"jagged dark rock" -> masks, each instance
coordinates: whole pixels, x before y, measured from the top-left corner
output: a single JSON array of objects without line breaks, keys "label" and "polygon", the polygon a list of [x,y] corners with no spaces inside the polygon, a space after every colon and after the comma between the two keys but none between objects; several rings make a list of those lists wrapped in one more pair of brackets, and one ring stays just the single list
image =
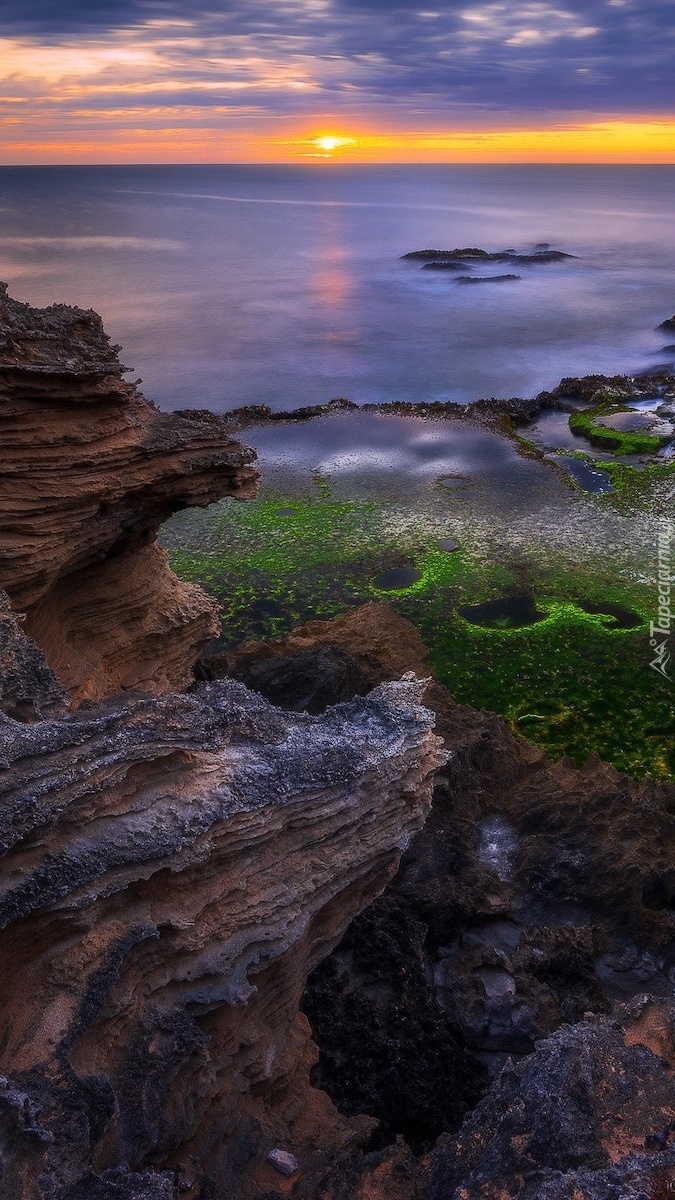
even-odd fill
[{"label": "jagged dark rock", "polygon": [[641,1001],[610,1019],[597,1018],[561,1028],[520,1063],[507,1063],[489,1093],[454,1138],[444,1138],[434,1154],[430,1200],[506,1200],[635,1200],[658,1195],[658,1183],[675,1180],[675,1082],[671,1076],[675,1058],[675,1012],[667,1002]]},{"label": "jagged dark rock", "polygon": [[381,1122],[370,1143],[373,1147],[391,1144],[400,1133],[417,1154],[434,1143],[441,1133],[456,1129],[487,1088],[488,1077],[485,1067],[465,1048],[437,1003],[425,946],[428,926],[390,896],[355,919],[336,951],[312,975],[302,1003],[320,1047],[320,1061],[312,1077],[316,1086],[325,1088],[345,1114],[367,1112]]},{"label": "jagged dark rock", "polygon": [[503,275],[485,276],[457,276],[457,283],[468,284],[499,283],[505,282],[516,281],[522,280],[521,276],[514,274],[501,274]]}]

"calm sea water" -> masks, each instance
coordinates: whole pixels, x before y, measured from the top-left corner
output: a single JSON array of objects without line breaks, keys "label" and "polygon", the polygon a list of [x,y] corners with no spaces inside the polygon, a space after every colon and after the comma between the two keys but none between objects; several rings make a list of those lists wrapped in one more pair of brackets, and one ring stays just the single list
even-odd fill
[{"label": "calm sea water", "polygon": [[[344,395],[358,403],[383,400],[471,400],[481,396],[531,395],[567,374],[634,372],[675,360],[675,351],[656,326],[675,311],[675,167],[464,166],[346,167],[329,163],[311,167],[189,166],[59,168],[5,168],[0,171],[0,273],[16,298],[42,305],[60,301],[96,308],[149,397],[164,407],[207,407],[217,410],[259,402],[281,409]],[[399,256],[412,249],[463,246],[529,251],[542,241],[578,257],[564,263],[533,267],[492,266],[483,273],[519,272],[520,282],[463,287],[449,274],[426,271]]]}]

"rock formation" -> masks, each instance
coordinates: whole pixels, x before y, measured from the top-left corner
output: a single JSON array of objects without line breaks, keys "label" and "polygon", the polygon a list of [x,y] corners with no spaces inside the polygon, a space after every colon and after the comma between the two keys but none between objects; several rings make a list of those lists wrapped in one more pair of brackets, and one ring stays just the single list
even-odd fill
[{"label": "rock formation", "polygon": [[[493,715],[457,705],[429,676],[426,651],[414,629],[384,604],[371,604],[331,622],[311,622],[288,637],[203,658],[190,691],[196,648],[215,627],[213,603],[172,576],[153,539],[158,523],[173,509],[255,489],[252,455],[230,437],[246,415],[161,414],[122,378],[123,370],[95,314],[58,306],[38,312],[4,297],[0,304],[0,427],[5,438],[0,497],[0,949],[0,1191],[4,1200],[261,1200],[292,1194],[298,1200],[662,1200],[675,1189],[675,874],[672,863],[675,787],[629,780],[599,761],[550,763]],[[437,1149],[416,1161],[397,1135],[426,1150],[441,1132]],[[590,379],[562,381],[560,398],[589,386]],[[377,1149],[360,1152],[378,1120]]]},{"label": "rock formation", "polygon": [[59,304],[40,310],[10,299],[3,284],[0,294],[0,438],[4,449],[0,473],[0,584],[10,596],[14,610],[26,614],[25,629],[43,649],[47,659],[75,701],[101,698],[127,687],[162,693],[189,683],[196,651],[217,629],[217,607],[203,591],[176,579],[154,539],[157,528],[173,511],[189,505],[204,505],[228,494],[242,499],[255,493],[257,475],[251,464],[255,454],[233,441],[226,422],[206,412],[161,413],[123,378],[124,370],[97,314]]},{"label": "rock formation", "polygon": [[[156,524],[177,507],[226,495],[245,497],[256,486],[250,452],[231,440],[226,422],[202,413],[161,415],[129,384],[95,314],[58,306],[38,312],[3,297],[0,414],[4,443],[1,492],[0,703],[0,1187],[4,1200],[161,1200],[315,1193],[328,1167],[373,1127],[370,1118],[346,1120],[308,1080],[317,1053],[298,1003],[308,974],[343,934],[352,917],[382,890],[429,808],[435,771],[447,758],[418,699],[424,685],[410,677],[316,716],[284,714],[232,679],[202,684],[185,693],[161,694],[190,681],[196,648],[214,628],[214,605],[204,593],[175,579],[153,541]],[[272,1163],[299,1166],[288,1179]]]},{"label": "rock formation", "polygon": [[3,965],[0,1068],[8,1081],[0,1094],[2,1194],[8,1200],[66,1197],[90,1170],[100,1175],[124,1162],[139,1170],[156,1163],[200,1184],[185,1194],[254,1195],[273,1187],[274,1170],[265,1166],[265,1153],[281,1143],[300,1160],[304,1195],[339,1149],[369,1127],[339,1119],[327,1098],[309,1087],[308,1070],[316,1055],[298,1005],[307,974],[340,938],[352,916],[382,889],[429,806],[432,774],[443,759],[428,713],[418,706],[419,681],[387,685],[320,718],[284,715],[234,681],[205,684],[190,695],[143,699],[28,725],[1,719],[2,780],[0,942]]},{"label": "rock formation", "polygon": [[[434,1200],[484,1200],[518,1196],[519,1200],[596,1200],[651,1195],[644,1181],[675,1180],[673,1138],[672,1113],[647,1112],[650,1093],[671,1105],[671,1051],[631,1049],[624,1061],[615,1024],[638,1022],[645,1037],[653,1021],[673,1031],[673,1013],[659,1007],[658,997],[671,997],[675,972],[675,786],[646,780],[638,784],[594,758],[579,770],[568,758],[552,764],[534,746],[513,737],[500,717],[455,704],[445,690],[432,681],[423,695],[452,758],[438,777],[431,816],[409,848],[388,891],[352,923],[342,943],[312,976],[303,1003],[322,1053],[314,1077],[345,1113],[366,1111],[379,1118],[390,1140],[402,1133],[416,1149],[432,1143],[444,1127],[455,1131],[438,1154]],[[416,631],[384,603],[366,605],[332,621],[314,621],[269,644],[246,643],[226,656],[229,671],[277,678],[285,654],[289,695],[293,661],[306,663],[313,647],[342,647],[372,682],[396,676],[404,665],[428,675],[427,653]],[[428,1185],[392,1147],[389,1159],[366,1159],[364,1177],[352,1176],[346,1193],[337,1182],[331,1196],[353,1200],[393,1192],[396,1174],[407,1179],[408,1196],[428,1196]],[[574,1115],[563,1166],[548,1153],[537,1111],[547,1090]],[[605,1155],[603,1130],[613,1127],[613,1071],[624,1095],[621,1118],[630,1134]],[[495,1079],[485,1098],[461,1126],[463,1113],[485,1087],[484,1066]],[[619,1004],[613,1019],[583,1020],[588,1013],[606,1014]],[[580,1079],[587,1091],[574,1108]],[[639,996],[657,997],[652,1007]]]},{"label": "rock formation", "polygon": [[674,1117],[675,1113],[675,1009],[666,1002],[643,999],[617,1012],[615,1019],[589,1018],[577,1025],[563,1027],[520,1063],[510,1062],[456,1137],[444,1139],[434,1154],[430,1200],[512,1200],[641,1200],[642,1196],[660,1200],[675,1191]]}]

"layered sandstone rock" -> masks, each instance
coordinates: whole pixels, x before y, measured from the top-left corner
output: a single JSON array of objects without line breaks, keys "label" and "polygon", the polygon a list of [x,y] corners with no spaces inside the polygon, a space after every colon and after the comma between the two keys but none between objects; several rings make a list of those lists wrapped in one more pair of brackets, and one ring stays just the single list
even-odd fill
[{"label": "layered sandstone rock", "polygon": [[83,1194],[126,1162],[141,1180],[149,1168],[174,1169],[186,1195],[258,1195],[274,1189],[277,1177],[265,1154],[278,1145],[293,1152],[300,1162],[300,1195],[310,1195],[337,1152],[364,1135],[371,1123],[340,1119],[325,1095],[311,1090],[307,1074],[316,1054],[298,1004],[308,972],[339,940],[352,916],[382,890],[429,806],[433,773],[444,759],[429,713],[418,705],[422,684],[410,678],[316,717],[283,714],[233,680],[203,685],[191,695],[151,698],[26,725],[0,717],[0,753],[4,766],[0,795],[0,952],[2,959],[0,1146],[2,1193],[6,1200],[52,1200]]},{"label": "layered sandstone rock", "polygon": [[10,299],[3,284],[0,294],[0,439],[4,450],[0,470],[0,580],[16,611],[26,613],[25,629],[41,645],[50,664],[75,700],[98,699],[128,687],[161,693],[187,684],[198,649],[218,629],[216,605],[204,592],[175,578],[154,539],[157,528],[172,512],[188,505],[203,505],[227,495],[245,499],[255,491],[254,453],[231,439],[225,420],[204,412],[161,413],[122,377],[125,372],[97,314],[59,304],[40,310]]},{"label": "layered sandstone rock", "polygon": [[[0,297],[0,432],[3,438],[0,510],[0,755],[0,1189],[4,1200],[170,1200],[175,1197],[314,1195],[328,1166],[371,1129],[372,1120],[345,1120],[308,1081],[316,1053],[298,1003],[309,972],[340,938],[351,918],[383,889],[429,808],[434,772],[445,759],[415,679],[385,685],[320,717],[283,714],[234,680],[208,683],[182,694],[164,694],[190,681],[197,648],[215,629],[215,606],[207,595],[173,577],[153,537],[158,524],[174,509],[228,495],[244,498],[256,488],[251,453],[230,439],[225,421],[205,413],[161,414],[122,378],[123,370],[96,314],[59,306],[39,311]],[[288,1180],[266,1158],[275,1148],[295,1155],[299,1170]]]}]

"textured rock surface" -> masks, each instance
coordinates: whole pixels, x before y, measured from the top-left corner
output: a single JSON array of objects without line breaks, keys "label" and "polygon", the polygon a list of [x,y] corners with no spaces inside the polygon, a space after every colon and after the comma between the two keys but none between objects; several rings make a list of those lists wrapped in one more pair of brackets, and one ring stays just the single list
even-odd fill
[{"label": "textured rock surface", "polygon": [[372,688],[372,680],[344,648],[327,644],[319,644],[309,650],[265,659],[242,666],[235,676],[253,690],[259,692],[272,702],[289,709],[317,714],[333,704],[344,702],[359,694],[364,695]]},{"label": "textured rock surface", "polygon": [[[254,491],[253,454],[231,440],[228,423],[207,413],[161,414],[122,378],[123,370],[96,314],[58,305],[40,312],[6,298],[0,294],[0,432],[3,438],[0,509],[0,806],[0,1189],[4,1200],[163,1200],[284,1194],[313,1195],[328,1167],[373,1127],[369,1118],[346,1120],[308,1080],[317,1053],[298,1004],[308,973],[340,938],[353,915],[381,892],[429,807],[434,771],[445,758],[414,679],[388,685],[319,717],[284,714],[234,680],[205,683],[188,694],[163,694],[190,681],[196,650],[214,630],[215,606],[207,595],[173,577],[153,537],[158,524],[175,508]],[[297,1157],[299,1170],[289,1183],[266,1159],[271,1148]],[[72,712],[64,685],[80,706]]]},{"label": "textured rock surface", "polygon": [[16,611],[27,613],[25,627],[43,649],[50,664],[75,699],[98,699],[127,687],[162,692],[188,683],[198,649],[217,629],[215,605],[204,592],[175,578],[154,538],[158,526],[172,512],[185,506],[206,504],[228,494],[245,499],[255,491],[254,453],[232,440],[226,422],[206,412],[162,414],[122,377],[124,371],[96,313],[60,305],[40,310],[10,299],[3,284],[0,294],[0,439],[4,448],[0,468],[0,581]]},{"label": "textured rock surface", "polygon": [[645,1000],[618,1014],[616,1020],[597,1018],[560,1029],[519,1064],[509,1063],[456,1138],[444,1139],[434,1155],[430,1200],[642,1200],[675,1191],[675,1010],[665,1002]]},{"label": "textured rock surface", "polygon": [[67,697],[62,685],[47,665],[41,652],[35,644],[23,631],[19,618],[12,612],[7,594],[0,588],[0,711],[20,721],[29,721],[64,711],[67,706]]},{"label": "textured rock surface", "polygon": [[[3,1200],[52,1200],[96,1195],[165,1196],[167,1180],[147,1180],[151,1167],[174,1168],[186,1195],[257,1195],[274,1189],[279,1176],[265,1158],[277,1146],[298,1157],[300,1194],[310,1195],[338,1151],[366,1133],[371,1123],[340,1119],[326,1096],[311,1089],[307,1071],[316,1057],[307,1022],[297,1011],[307,973],[341,936],[352,916],[382,889],[429,806],[433,773],[443,759],[429,713],[417,704],[423,685],[412,680],[389,685],[318,717],[283,714],[233,680],[203,685],[191,695],[151,698],[30,724],[0,717],[0,753],[4,766],[0,796],[0,953],[2,957],[0,1156]],[[132,1169],[115,1192],[104,1180],[124,1162]]]},{"label": "textured rock surface", "polygon": [[[453,755],[438,781],[431,815],[409,848],[387,893],[353,922],[341,944],[314,972],[303,1001],[322,1053],[315,1078],[346,1112],[364,1110],[380,1117],[390,1138],[398,1131],[416,1143],[434,1139],[443,1121],[456,1129],[481,1073],[470,1075],[470,1050],[495,1074],[509,1057],[524,1068],[538,1041],[565,1024],[582,1021],[586,1012],[607,1013],[614,1003],[645,993],[670,998],[675,978],[675,788],[646,780],[639,785],[594,758],[580,771],[568,759],[552,764],[533,746],[512,736],[499,716],[454,704],[444,689],[431,682],[423,699],[437,714],[436,729]],[[230,654],[230,664],[270,661],[269,656],[308,654],[312,644],[341,644],[374,681],[398,674],[406,665],[427,674],[426,651],[415,630],[384,604],[371,604],[331,622],[313,622],[265,647],[249,642]],[[646,1146],[633,1192],[631,1156],[595,1176],[588,1200],[636,1195],[653,1200],[645,1179],[657,1180],[665,1164]],[[388,1164],[366,1160],[362,1176],[349,1182],[353,1196],[387,1194],[397,1169],[406,1176],[406,1159],[394,1151]],[[567,1179],[568,1191],[551,1190],[551,1200],[583,1200]],[[574,1070],[549,1084],[562,1089],[574,1087]],[[514,1162],[529,1170],[521,1143],[514,1146]],[[414,1171],[409,1179],[410,1196],[426,1186]],[[595,1170],[579,1141],[579,1168]],[[463,1193],[445,1189],[442,1200],[467,1200]],[[654,1080],[671,1069],[650,1060]],[[470,1200],[501,1193],[473,1189]],[[347,1045],[359,1046],[359,1056],[340,1052]],[[349,1196],[337,1179],[332,1195]],[[442,1056],[454,1038],[455,1058]],[[364,1033],[365,1013],[376,1013]],[[400,1101],[409,1092],[408,1111]],[[412,1006],[420,1017],[407,1019]]]}]

